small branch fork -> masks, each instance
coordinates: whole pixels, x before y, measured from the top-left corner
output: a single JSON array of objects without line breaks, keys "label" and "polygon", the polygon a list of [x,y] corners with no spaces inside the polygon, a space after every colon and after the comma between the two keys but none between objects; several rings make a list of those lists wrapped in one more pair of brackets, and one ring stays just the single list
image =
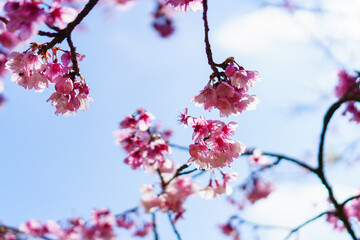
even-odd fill
[{"label": "small branch fork", "polygon": [[42,36],[53,37],[52,41],[49,42],[43,45],[39,48],[40,52],[44,53],[49,49],[53,48],[56,44],[60,44],[61,43],[66,39],[71,51],[71,58],[73,65],[74,74],[79,75],[79,70],[78,63],[76,57],[76,53],[75,48],[71,39],[71,35],[76,26],[80,24],[82,20],[86,17],[95,6],[98,2],[100,0],[89,0],[89,1],[75,19],[75,20],[69,23],[66,28],[62,29],[53,28],[51,29],[58,31],[56,32],[48,32],[40,31],[39,30],[38,35]]}]

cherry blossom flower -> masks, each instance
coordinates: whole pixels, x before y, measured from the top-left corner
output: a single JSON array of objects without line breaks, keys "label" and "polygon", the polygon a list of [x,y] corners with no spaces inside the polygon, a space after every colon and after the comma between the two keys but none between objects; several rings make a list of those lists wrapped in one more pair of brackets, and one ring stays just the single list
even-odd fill
[{"label": "cherry blossom flower", "polygon": [[76,19],[78,13],[77,10],[71,7],[63,6],[61,6],[61,1],[59,0],[54,0],[51,7],[46,14],[46,23],[50,26],[55,26],[55,25],[61,29],[65,28],[67,23],[69,23]]},{"label": "cherry blossom flower", "polygon": [[254,153],[250,156],[249,157],[249,163],[255,165],[264,165],[269,164],[269,162],[268,158],[264,155],[262,153],[259,149],[256,149],[252,152]]}]

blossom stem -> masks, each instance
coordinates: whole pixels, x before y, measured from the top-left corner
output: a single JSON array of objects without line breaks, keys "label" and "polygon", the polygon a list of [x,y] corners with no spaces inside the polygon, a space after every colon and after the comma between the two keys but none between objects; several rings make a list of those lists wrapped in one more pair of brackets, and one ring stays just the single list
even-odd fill
[{"label": "blossom stem", "polygon": [[174,232],[177,237],[177,240],[181,240],[181,237],[177,229],[176,228],[176,227],[173,221],[172,220],[170,212],[168,212],[168,218]]},{"label": "blossom stem", "polygon": [[153,212],[152,215],[153,231],[154,233],[154,238],[155,240],[159,240],[159,238],[157,230],[156,217],[155,212]]},{"label": "blossom stem", "polygon": [[204,39],[205,44],[205,48],[208,61],[208,63],[213,71],[214,73],[218,73],[218,71],[216,67],[216,64],[213,59],[211,47],[209,39],[209,26],[207,17],[208,5],[207,0],[203,0],[203,16],[205,35],[205,41]]},{"label": "blossom stem", "polygon": [[332,213],[331,211],[325,211],[327,212],[323,212],[312,218],[308,220],[292,230],[291,231],[285,238],[284,240],[286,240],[290,238],[293,234],[297,232],[302,228],[308,224],[314,221],[327,214]]},{"label": "blossom stem", "polygon": [[360,102],[360,96],[348,96],[348,91],[342,98],[331,106],[326,113],[323,122],[323,126],[320,138],[318,157],[318,167],[316,170],[316,174],[320,179],[322,183],[328,191],[330,201],[332,202],[336,210],[336,214],[343,223],[349,234],[353,240],[357,240],[357,238],[344,211],[344,204],[339,204],[336,199],[333,191],[325,176],[324,169],[324,150],[325,136],[327,128],[334,113],[340,108],[343,103],[350,101],[355,101]]}]

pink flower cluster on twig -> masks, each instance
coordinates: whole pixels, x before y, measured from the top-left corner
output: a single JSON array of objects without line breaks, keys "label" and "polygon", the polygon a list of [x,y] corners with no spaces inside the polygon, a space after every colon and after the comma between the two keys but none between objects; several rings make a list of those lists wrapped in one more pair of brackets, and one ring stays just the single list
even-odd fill
[{"label": "pink flower cluster on twig", "polygon": [[206,170],[213,168],[221,168],[227,166],[231,167],[232,162],[242,154],[245,150],[245,145],[240,142],[232,140],[232,136],[234,133],[238,123],[232,122],[225,124],[224,122],[217,120],[207,120],[203,117],[196,118],[187,116],[187,110],[182,116],[180,121],[186,125],[190,125],[194,130],[192,138],[195,143],[189,146],[190,159],[188,160],[188,164],[194,163],[195,167]]},{"label": "pink flower cluster on twig", "polygon": [[164,155],[171,153],[171,149],[168,145],[167,141],[169,136],[169,130],[162,133],[158,132],[156,128],[150,128],[154,116],[150,113],[143,109],[138,109],[134,115],[127,115],[124,120],[120,122],[120,130],[115,133],[116,137],[116,142],[119,143],[128,154],[124,161],[126,164],[130,165],[132,169],[143,168],[148,170],[151,169],[156,169],[162,167],[167,161]]},{"label": "pink flower cluster on twig", "polygon": [[[55,88],[56,92],[52,94],[48,100],[56,109],[55,115],[63,114],[64,116],[75,115],[78,109],[83,110],[87,110],[89,106],[88,103],[91,99],[89,94],[90,90],[82,76],[80,81],[76,80],[74,74],[73,76],[71,61],[71,53],[67,51],[64,52],[61,57],[61,63],[57,57],[57,53],[58,49],[53,49],[53,54],[39,54],[34,51],[40,47],[36,44],[33,44],[32,49],[21,53],[17,52],[10,53],[6,65],[6,69],[12,72],[11,81],[29,90],[33,89],[37,92],[42,92],[52,84],[55,84]],[[81,61],[85,56],[77,53],[77,61]]]},{"label": "pink flower cluster on twig", "polygon": [[205,110],[211,111],[213,107],[220,110],[220,116],[225,117],[225,116],[241,114],[244,110],[251,110],[255,109],[256,105],[259,101],[255,95],[248,94],[250,87],[254,86],[255,82],[260,80],[260,78],[257,71],[252,71],[246,70],[242,67],[237,67],[232,61],[226,68],[223,78],[222,80],[220,76],[213,76],[209,83],[205,87],[198,95],[194,96],[192,100],[201,106],[203,106]]},{"label": "pink flower cluster on twig", "polygon": [[[358,78],[359,77],[354,77],[350,75],[344,70],[339,70],[338,73],[339,82],[335,89],[335,93],[336,97],[341,98],[349,91],[348,96],[360,96],[360,89],[358,84],[356,88],[355,85]],[[346,103],[346,108],[343,113],[343,116],[347,114],[351,115],[350,121],[355,121],[356,123],[360,123],[360,105],[354,101],[351,101]],[[352,91],[349,89],[353,87]]]}]

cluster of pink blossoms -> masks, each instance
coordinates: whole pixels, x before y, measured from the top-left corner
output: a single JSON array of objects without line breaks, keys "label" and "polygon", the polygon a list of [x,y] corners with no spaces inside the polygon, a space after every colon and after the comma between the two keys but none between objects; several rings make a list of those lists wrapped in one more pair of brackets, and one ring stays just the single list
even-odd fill
[{"label": "cluster of pink blossoms", "polygon": [[116,142],[120,144],[128,154],[124,161],[125,163],[130,165],[132,169],[143,168],[148,170],[160,168],[168,161],[164,156],[172,151],[166,142],[172,133],[169,131],[159,132],[157,128],[150,128],[152,121],[154,117],[151,113],[147,112],[143,109],[138,109],[134,115],[127,115],[124,120],[120,122],[120,131],[115,132],[116,138]]},{"label": "cluster of pink blossoms", "polygon": [[169,212],[175,215],[174,220],[175,221],[184,215],[185,209],[183,205],[187,198],[197,192],[198,186],[197,182],[192,182],[190,177],[179,177],[168,183],[165,188],[161,194],[155,195],[153,189],[152,185],[142,185],[140,189],[142,193],[142,198],[141,205],[147,213],[151,213],[158,209],[163,212]]},{"label": "cluster of pink blossoms", "polygon": [[190,125],[194,130],[192,138],[195,143],[189,146],[190,159],[188,160],[188,164],[194,163],[195,167],[206,170],[213,168],[221,168],[227,166],[231,167],[232,162],[242,154],[245,149],[245,145],[240,142],[231,140],[238,123],[232,122],[228,124],[218,120],[207,120],[203,117],[195,118],[187,115],[187,108],[181,116],[180,122],[186,125]]},{"label": "cluster of pink blossoms", "polygon": [[10,49],[13,48],[21,42],[26,40],[37,33],[37,25],[45,23],[51,27],[56,26],[60,28],[64,28],[66,23],[73,21],[77,15],[77,10],[71,7],[62,5],[62,1],[58,0],[53,0],[51,5],[46,5],[43,1],[35,0],[24,0],[22,1],[10,1],[6,2],[3,8],[4,12],[5,12],[4,17],[5,26],[1,26],[0,43],[5,47]]},{"label": "cluster of pink blossoms", "polygon": [[[360,98],[360,88],[358,84],[356,88],[355,86],[357,78],[359,77],[354,77],[350,75],[344,70],[339,70],[338,73],[339,82],[335,89],[335,93],[336,97],[341,98],[348,92],[351,87],[355,87],[354,88],[348,95],[351,96],[359,96]],[[360,123],[360,104],[355,102],[356,101],[351,101],[346,103],[346,108],[344,112],[343,111],[343,115],[348,114],[352,115],[350,121],[354,121],[358,123]]]},{"label": "cluster of pink blossoms", "polygon": [[230,114],[236,115],[240,114],[245,110],[251,110],[255,109],[256,105],[259,101],[255,95],[249,95],[248,92],[250,88],[255,84],[255,82],[260,80],[260,78],[257,71],[252,71],[246,70],[242,67],[236,67],[232,62],[226,67],[225,74],[225,78],[220,80],[213,78],[211,80],[200,93],[199,95],[194,96],[192,100],[204,107],[205,110],[211,111],[213,107],[219,109],[221,117],[232,115]]},{"label": "cluster of pink blossoms", "polygon": [[[36,92],[41,92],[51,84],[55,84],[55,88],[56,92],[52,94],[47,101],[51,101],[52,105],[57,108],[55,114],[62,114],[66,116],[71,115],[76,115],[77,110],[87,110],[91,99],[89,94],[90,90],[84,79],[76,81],[72,71],[71,58],[71,52],[66,51],[62,54],[60,63],[56,55],[57,50],[53,50],[54,54],[50,57],[53,61],[49,62],[49,54],[40,55],[36,52],[30,50],[22,53],[16,52],[10,53],[5,67],[12,72],[11,81],[12,81],[26,89],[35,89]],[[84,55],[76,53],[77,61],[81,61],[84,57]],[[34,50],[38,47],[34,44]]]},{"label": "cluster of pink blossoms", "polygon": [[[94,210],[91,216],[91,220],[88,224],[83,218],[78,217],[68,220],[65,227],[61,226],[57,221],[49,220],[43,225],[39,220],[31,219],[20,225],[19,230],[28,235],[39,238],[47,238],[63,240],[69,239],[76,240],[80,240],[84,239],[89,240],[98,240],[96,239],[111,240],[116,238],[115,227],[126,229],[136,228],[133,234],[135,236],[143,237],[152,231],[152,224],[147,222],[138,225],[130,218],[126,215],[115,216],[107,209],[102,209],[98,210]],[[4,238],[4,240],[14,240],[11,238]],[[14,237],[14,234],[10,235]],[[14,239],[16,239],[16,235]]]}]

